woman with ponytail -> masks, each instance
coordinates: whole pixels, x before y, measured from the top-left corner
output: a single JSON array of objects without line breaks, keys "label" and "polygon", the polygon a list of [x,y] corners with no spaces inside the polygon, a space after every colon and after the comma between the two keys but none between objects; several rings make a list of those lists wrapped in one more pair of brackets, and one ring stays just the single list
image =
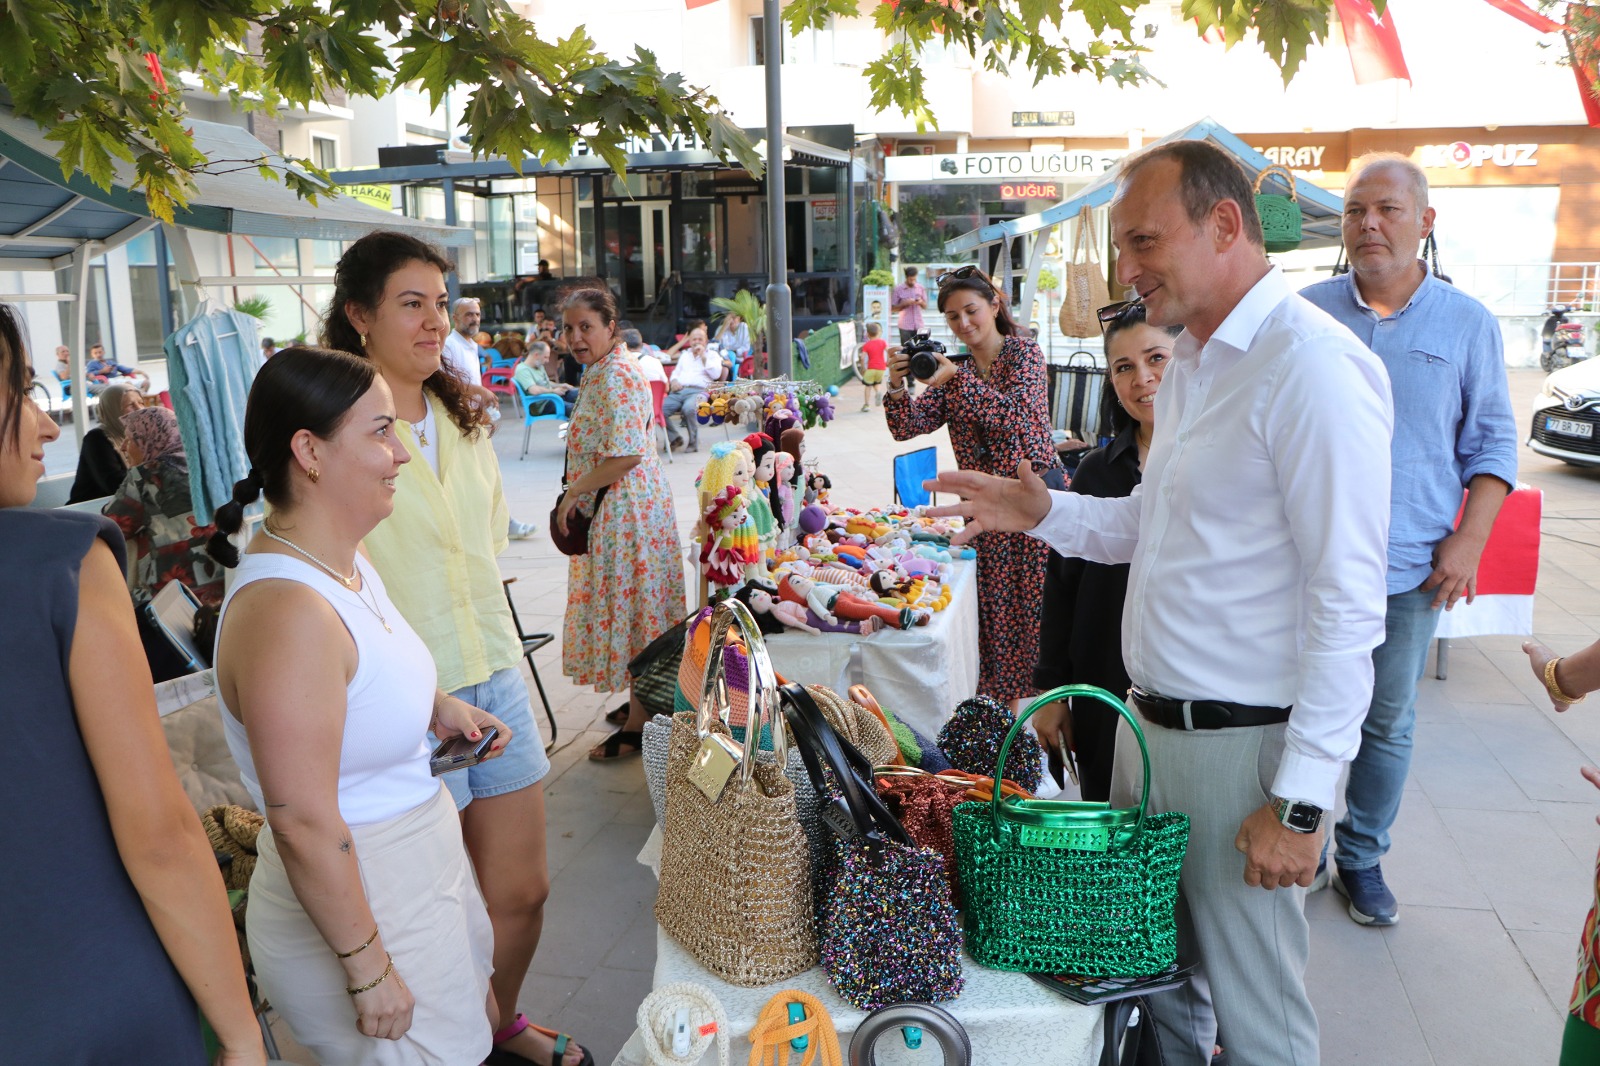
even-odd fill
[{"label": "woman with ponytail", "polygon": [[[247,406],[243,438],[252,470],[217,513],[213,556],[238,570],[221,610],[215,663],[224,732],[244,783],[266,818],[250,888],[247,935],[259,983],[301,1044],[331,1066],[481,1061],[490,1051],[489,983],[491,932],[449,793],[429,771],[430,735],[477,738],[496,728],[490,759],[518,738],[495,716],[438,691],[433,660],[359,545],[393,511],[396,477],[411,458],[396,436],[394,398],[370,363],[345,353],[298,347],[277,352],[256,377]],[[271,512],[241,557],[227,538],[242,526],[243,510],[263,495]]]},{"label": "woman with ponytail", "polygon": [[441,689],[508,722],[518,739],[503,758],[446,776],[494,929],[495,1056],[496,1066],[583,1066],[593,1058],[568,1037],[532,1026],[517,1010],[518,997],[538,943],[549,886],[542,779],[550,769],[522,673],[522,648],[501,583],[497,557],[508,545],[509,515],[485,414],[440,355],[451,328],[445,273],[453,267],[436,248],[402,233],[377,231],[351,244],[336,267],[334,294],[325,315],[324,344],[363,356],[392,391],[398,441],[418,459],[397,470],[392,514],[365,538],[365,546],[398,607],[433,655]]},{"label": "woman with ponytail", "polygon": [[1,642],[6,650],[4,712],[16,756],[0,777],[0,803],[10,814],[0,826],[0,912],[6,916],[5,950],[0,952],[0,1057],[9,1064],[116,1063],[120,1066],[207,1066],[196,1008],[208,1019],[221,1040],[220,1066],[265,1066],[265,1050],[253,1015],[222,878],[204,831],[174,772],[148,673],[143,671],[134,612],[123,578],[123,539],[103,516],[33,506],[46,445],[61,432],[28,398],[29,372],[18,315],[0,304],[0,545]]}]

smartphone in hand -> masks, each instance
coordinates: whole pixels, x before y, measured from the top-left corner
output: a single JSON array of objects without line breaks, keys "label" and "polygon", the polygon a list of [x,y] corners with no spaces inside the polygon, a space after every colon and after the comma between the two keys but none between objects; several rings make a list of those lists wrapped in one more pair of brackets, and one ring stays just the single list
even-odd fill
[{"label": "smartphone in hand", "polygon": [[487,755],[493,742],[498,736],[498,729],[490,726],[475,740],[463,735],[443,740],[431,755],[430,762],[431,774],[435,776],[476,765]]}]

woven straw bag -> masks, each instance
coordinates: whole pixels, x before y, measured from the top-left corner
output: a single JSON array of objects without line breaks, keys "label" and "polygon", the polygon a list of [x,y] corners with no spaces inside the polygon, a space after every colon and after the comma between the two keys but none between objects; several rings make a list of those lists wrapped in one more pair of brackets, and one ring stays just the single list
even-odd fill
[{"label": "woven straw bag", "polygon": [[1095,251],[1093,215],[1089,207],[1085,206],[1079,211],[1072,255],[1065,265],[1065,277],[1062,301],[1058,322],[1062,333],[1069,337],[1091,337],[1099,334],[1098,309],[1111,303],[1104,270]]},{"label": "woven straw bag", "polygon": [[[641,1004],[636,1015],[637,1027],[649,1066],[699,1066],[714,1044],[718,1066],[729,1066],[729,1022],[723,1005],[708,988],[689,982],[669,983],[654,990]],[[673,1055],[673,1032],[677,1013],[682,1008],[689,1012],[690,1049],[686,1055]]]},{"label": "woven straw bag", "polygon": [[[1298,248],[1302,240],[1302,217],[1293,175],[1286,167],[1275,164],[1262,169],[1253,183],[1254,202],[1262,229],[1265,248],[1270,253],[1286,252]],[[1261,189],[1270,176],[1278,176],[1289,195],[1265,193]]]},{"label": "woven straw bag", "polygon": [[[816,965],[819,959],[807,838],[798,819],[794,786],[783,773],[788,747],[778,704],[776,678],[753,618],[741,603],[729,600],[718,605],[712,616],[706,675],[698,711],[675,714],[668,757],[661,871],[655,914],[658,924],[710,972],[733,985],[755,987],[790,978]],[[749,654],[750,738],[754,741],[769,724],[774,748],[772,760],[760,757],[758,742],[736,743],[726,721],[729,700],[723,666],[730,627],[738,629]]]}]

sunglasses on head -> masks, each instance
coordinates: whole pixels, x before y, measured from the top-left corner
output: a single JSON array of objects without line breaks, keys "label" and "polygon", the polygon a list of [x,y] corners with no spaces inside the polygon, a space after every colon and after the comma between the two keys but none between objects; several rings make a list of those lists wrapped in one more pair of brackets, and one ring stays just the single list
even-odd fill
[{"label": "sunglasses on head", "polygon": [[936,286],[941,288],[949,282],[975,279],[988,286],[992,289],[993,285],[989,278],[974,265],[967,265],[940,274],[936,279]]},{"label": "sunglasses on head", "polygon": [[1142,300],[1122,300],[1097,309],[1097,317],[1103,332],[1112,323],[1142,320],[1147,312]]}]

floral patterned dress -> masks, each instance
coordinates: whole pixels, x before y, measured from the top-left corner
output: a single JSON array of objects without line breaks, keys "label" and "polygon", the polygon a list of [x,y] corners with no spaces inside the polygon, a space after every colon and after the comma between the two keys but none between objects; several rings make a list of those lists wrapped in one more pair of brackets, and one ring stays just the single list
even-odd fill
[{"label": "floral patterned dress", "polygon": [[[1020,459],[1032,459],[1038,471],[1057,464],[1048,421],[1046,373],[1042,352],[1036,342],[1007,336],[986,377],[980,377],[972,360],[957,361],[957,376],[940,386],[927,388],[913,400],[903,391],[885,396],[885,418],[894,440],[903,441],[947,427],[959,467],[1013,478]],[[1027,534],[982,533],[973,542],[977,552],[980,650],[978,693],[1005,700],[1033,695],[1032,674],[1038,656],[1038,633],[1048,546]]]},{"label": "floral patterned dress", "polygon": [[[589,533],[589,554],[569,558],[568,598],[563,635],[563,670],[575,682],[617,692],[628,687],[627,663],[660,634],[680,621],[686,613],[682,547],[675,519],[671,490],[658,459],[652,433],[653,409],[651,393],[638,365],[615,352],[587,369],[567,434],[567,479],[573,482],[612,456],[643,456],[642,462],[609,488]],[[593,493],[579,498],[578,506],[585,514],[594,512]]]},{"label": "floral patterned dress", "polygon": [[160,459],[130,468],[116,494],[103,511],[123,532],[133,564],[133,589],[136,602],[145,603],[173,579],[189,587],[203,605],[220,606],[223,596],[223,569],[204,550],[216,527],[195,523],[188,471],[182,464]]}]

